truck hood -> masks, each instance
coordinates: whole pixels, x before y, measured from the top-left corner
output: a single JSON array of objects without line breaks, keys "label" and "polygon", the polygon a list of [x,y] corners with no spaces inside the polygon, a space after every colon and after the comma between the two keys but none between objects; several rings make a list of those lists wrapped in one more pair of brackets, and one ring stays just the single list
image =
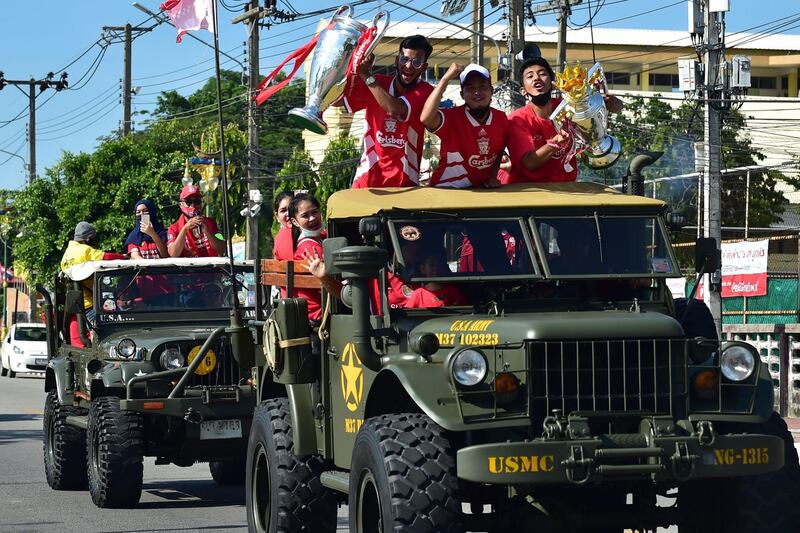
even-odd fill
[{"label": "truck hood", "polygon": [[[554,312],[550,313],[524,313],[502,316],[453,316],[429,319],[412,328],[414,332],[428,332],[438,334],[454,334],[458,337],[462,334],[497,334],[500,343],[515,342],[527,340],[600,339],[650,338],[680,337],[684,335],[682,327],[674,318],[659,312],[633,312],[617,310],[603,311]],[[466,342],[466,344],[478,344],[478,342]]]}]

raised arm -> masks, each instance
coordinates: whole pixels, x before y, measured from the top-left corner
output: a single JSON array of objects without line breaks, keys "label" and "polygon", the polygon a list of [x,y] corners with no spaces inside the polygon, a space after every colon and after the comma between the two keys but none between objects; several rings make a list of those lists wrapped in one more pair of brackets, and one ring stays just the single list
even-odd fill
[{"label": "raised arm", "polygon": [[439,81],[427,99],[423,107],[420,118],[428,131],[436,131],[441,125],[442,119],[438,109],[442,98],[449,82],[458,77],[465,67],[457,63],[452,63],[444,75]]},{"label": "raised arm", "polygon": [[400,98],[390,95],[385,89],[375,82],[367,84],[367,80],[372,77],[371,73],[374,60],[374,54],[371,54],[366,60],[359,65],[358,72],[359,77],[380,106],[386,113],[405,118],[408,113],[408,109],[404,101]]}]

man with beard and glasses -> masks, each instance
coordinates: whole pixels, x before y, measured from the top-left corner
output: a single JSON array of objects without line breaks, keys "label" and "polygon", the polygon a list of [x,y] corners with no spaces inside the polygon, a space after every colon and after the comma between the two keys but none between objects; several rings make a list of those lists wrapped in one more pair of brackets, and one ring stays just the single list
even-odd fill
[{"label": "man with beard and glasses", "polygon": [[181,215],[175,223],[170,226],[167,232],[167,247],[171,257],[213,257],[225,255],[225,242],[219,233],[219,229],[215,220],[202,214],[202,195],[200,190],[196,185],[190,184],[183,187],[180,196],[180,205]]},{"label": "man with beard and glasses", "polygon": [[419,78],[427,70],[427,61],[432,51],[432,46],[424,36],[414,35],[403,40],[399,47],[399,53],[395,61],[396,74],[392,76],[371,73],[375,55],[371,56],[358,67],[358,77],[353,78],[345,89],[341,104],[351,113],[365,109],[364,151],[354,178],[353,188],[414,186],[419,184],[419,175],[424,139],[424,130],[419,117],[426,99],[432,90],[431,85]]},{"label": "man with beard and glasses", "polygon": [[[465,66],[453,62],[428,98],[422,111],[421,120],[427,129],[438,136],[442,141],[440,162],[432,176],[430,185],[447,188],[463,188],[479,186],[494,188],[500,186],[497,175],[503,152],[506,146],[508,130],[508,120],[504,112],[491,107],[493,90],[489,71],[480,65],[472,64]],[[459,76],[464,105],[442,110],[438,108],[448,82]]]},{"label": "man with beard and glasses", "polygon": [[[500,178],[503,183],[532,182],[559,182],[574,181],[577,176],[577,160],[571,149],[575,140],[565,130],[557,131],[549,117],[560,103],[562,99],[551,97],[555,75],[551,66],[543,57],[525,59],[518,70],[522,85],[521,93],[529,102],[509,115],[510,128],[514,133],[508,138],[508,149],[512,166],[509,174],[502,173]],[[622,101],[612,95],[605,95],[606,106],[610,112],[619,112],[622,108]]]}]

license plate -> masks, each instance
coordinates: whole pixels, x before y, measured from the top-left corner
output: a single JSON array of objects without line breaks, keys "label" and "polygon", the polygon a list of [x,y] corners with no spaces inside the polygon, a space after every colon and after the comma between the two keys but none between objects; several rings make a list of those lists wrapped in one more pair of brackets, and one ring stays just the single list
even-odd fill
[{"label": "license plate", "polygon": [[241,438],[242,434],[241,420],[237,419],[225,419],[223,420],[214,420],[201,422],[200,431],[200,440],[218,439]]},{"label": "license plate", "polygon": [[35,365],[38,366],[46,366],[47,364],[47,358],[35,358]]}]

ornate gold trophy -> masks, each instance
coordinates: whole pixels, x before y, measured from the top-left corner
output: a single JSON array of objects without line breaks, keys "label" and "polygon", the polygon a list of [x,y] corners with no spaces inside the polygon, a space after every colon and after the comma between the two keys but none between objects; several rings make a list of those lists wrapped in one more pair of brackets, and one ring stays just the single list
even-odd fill
[{"label": "ornate gold trophy", "polygon": [[578,63],[572,67],[567,66],[562,73],[558,73],[555,85],[563,93],[563,101],[553,112],[550,117],[557,131],[564,129],[570,132],[575,140],[574,153],[584,155],[586,164],[592,169],[602,169],[613,165],[621,156],[621,145],[617,138],[607,134],[608,112],[603,97],[608,93],[606,79],[600,63],[596,63],[588,72]]},{"label": "ornate gold trophy", "polygon": [[307,82],[308,90],[308,99],[306,107],[290,109],[289,114],[295,124],[318,134],[327,134],[328,126],[322,118],[323,112],[332,104],[342,98],[348,74],[354,73],[359,61],[369,56],[385,32],[389,21],[388,13],[381,11],[374,17],[371,28],[352,18],[352,8],[348,5],[343,5],[332,16],[328,25],[320,33],[312,56],[310,72]]}]

